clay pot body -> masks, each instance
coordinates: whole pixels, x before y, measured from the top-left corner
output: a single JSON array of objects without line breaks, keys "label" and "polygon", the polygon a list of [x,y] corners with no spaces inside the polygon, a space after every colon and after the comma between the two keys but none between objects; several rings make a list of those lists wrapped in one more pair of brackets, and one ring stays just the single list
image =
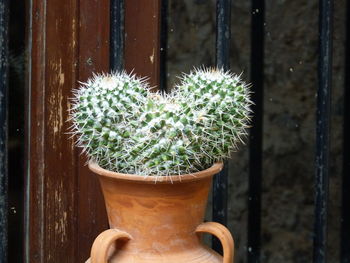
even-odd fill
[{"label": "clay pot body", "polygon": [[[219,172],[223,168],[221,163],[214,164],[211,168],[191,175],[164,177],[158,177],[155,184],[155,177],[144,177],[136,175],[119,174],[102,169],[97,164],[90,162],[88,167],[99,176],[100,181],[106,205],[110,228],[97,237],[92,247],[91,256],[91,263],[177,263],[200,263],[233,262],[233,240],[228,230],[220,224],[211,222],[202,224],[213,175]],[[207,232],[215,235],[221,240],[224,250],[224,258],[200,242],[200,233]]]}]

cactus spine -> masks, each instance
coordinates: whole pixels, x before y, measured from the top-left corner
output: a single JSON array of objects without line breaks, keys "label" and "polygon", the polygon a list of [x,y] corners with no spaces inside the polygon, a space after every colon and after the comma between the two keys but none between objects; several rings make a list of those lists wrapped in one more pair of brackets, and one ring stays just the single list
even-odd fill
[{"label": "cactus spine", "polygon": [[228,158],[245,135],[249,123],[251,102],[249,98],[249,90],[247,85],[241,81],[239,76],[216,69],[198,69],[182,77],[180,84],[169,94],[151,93],[145,80],[124,72],[100,75],[96,75],[81,86],[75,93],[71,115],[73,121],[72,132],[77,135],[77,145],[84,148],[90,158],[94,159],[103,168],[121,173],[162,176],[190,173],[207,168],[215,162]]}]

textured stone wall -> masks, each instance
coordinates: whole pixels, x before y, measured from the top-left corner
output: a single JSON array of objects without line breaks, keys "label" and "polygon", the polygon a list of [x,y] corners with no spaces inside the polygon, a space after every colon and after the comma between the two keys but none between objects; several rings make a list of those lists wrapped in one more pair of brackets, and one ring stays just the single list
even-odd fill
[{"label": "textured stone wall", "polygon": [[[266,0],[265,49],[265,65],[263,161],[262,226],[262,262],[275,263],[312,263],[312,246],[314,202],[314,170],[317,74],[318,42],[318,1],[291,0]],[[182,72],[187,72],[194,66],[215,66],[215,1],[193,0],[170,0],[169,11],[168,84],[170,89],[176,80],[176,75]],[[342,160],[342,138],[343,104],[342,97],[344,86],[345,0],[335,0],[334,67],[332,109],[332,138],[329,218],[329,263],[339,262],[340,209]],[[248,160],[248,145],[241,147],[240,152],[234,153],[229,164],[230,175],[229,226],[235,237],[237,249],[236,263],[246,262],[247,244],[247,197],[249,165]],[[232,20],[231,67],[234,72],[239,73],[243,72],[243,77],[249,81],[250,67],[250,30],[251,10],[250,1],[236,0],[232,2]]]}]

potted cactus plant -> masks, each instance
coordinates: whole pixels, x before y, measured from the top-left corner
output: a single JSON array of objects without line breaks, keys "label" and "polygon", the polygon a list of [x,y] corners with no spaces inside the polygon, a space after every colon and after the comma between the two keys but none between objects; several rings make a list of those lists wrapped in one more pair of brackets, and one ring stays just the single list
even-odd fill
[{"label": "potted cactus plant", "polygon": [[[245,136],[251,114],[250,107],[249,88],[237,75],[218,69],[206,69],[202,68],[182,76],[180,83],[168,94],[152,93],[145,79],[124,72],[96,75],[75,91],[72,105],[71,118],[73,122],[72,130],[77,139],[77,143],[89,157],[89,168],[99,176],[107,210],[110,228],[99,235],[92,246],[90,262],[94,263],[117,262],[154,262],[223,262],[228,263],[233,261],[233,240],[228,230],[222,225],[212,222],[202,223],[212,178],[216,174],[222,169],[222,161],[228,158]],[[198,235],[204,231],[217,236],[223,244],[223,257],[201,244]]]}]

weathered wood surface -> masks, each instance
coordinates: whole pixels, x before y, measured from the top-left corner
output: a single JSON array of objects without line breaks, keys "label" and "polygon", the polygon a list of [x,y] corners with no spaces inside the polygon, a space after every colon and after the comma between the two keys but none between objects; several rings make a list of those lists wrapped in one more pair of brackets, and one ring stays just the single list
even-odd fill
[{"label": "weathered wood surface", "polygon": [[88,256],[92,241],[97,234],[108,226],[98,182],[83,166],[85,160],[74,147],[74,143],[66,133],[70,124],[67,121],[72,89],[77,87],[79,80],[85,81],[92,71],[108,71],[108,45],[109,27],[108,6],[106,2],[84,1],[46,1],[33,0],[32,21],[31,79],[30,126],[30,176],[27,181],[30,190],[28,223],[29,228],[26,258],[28,262],[82,262]]},{"label": "weathered wood surface", "polygon": [[[109,1],[80,1],[80,14],[79,47],[79,81],[85,81],[90,77],[92,72],[108,72],[109,68]],[[99,183],[96,176],[88,170],[85,159],[79,157],[78,174],[78,196],[77,200],[79,204],[77,208],[78,216],[76,226],[78,230],[79,236],[77,241],[78,245],[77,258],[75,262],[84,262],[89,256],[92,243],[99,233],[108,228],[107,218],[103,199]]]},{"label": "weathered wood surface", "polygon": [[133,70],[138,75],[144,77],[149,77],[150,85],[156,88],[159,84],[160,69],[159,65],[160,51],[160,14],[161,0],[129,0],[125,2],[125,67],[128,72]]},{"label": "weathered wood surface", "polygon": [[[29,153],[30,157],[29,163],[30,171],[26,184],[29,190],[29,197],[26,201],[28,209],[25,258],[27,262],[43,263],[58,262],[84,262],[88,257],[93,240],[100,232],[108,227],[103,200],[97,179],[84,166],[86,160],[74,146],[73,142],[66,133],[70,124],[66,122],[70,105],[69,100],[73,89],[78,86],[78,81],[86,81],[92,72],[108,71],[109,63],[109,1],[46,0],[32,0],[32,22],[30,60],[30,83],[31,95],[28,139],[30,143]],[[133,69],[140,75],[150,76],[152,85],[159,84],[159,16],[160,0],[138,1],[133,0],[126,3],[126,47],[125,62],[128,70]]]}]

